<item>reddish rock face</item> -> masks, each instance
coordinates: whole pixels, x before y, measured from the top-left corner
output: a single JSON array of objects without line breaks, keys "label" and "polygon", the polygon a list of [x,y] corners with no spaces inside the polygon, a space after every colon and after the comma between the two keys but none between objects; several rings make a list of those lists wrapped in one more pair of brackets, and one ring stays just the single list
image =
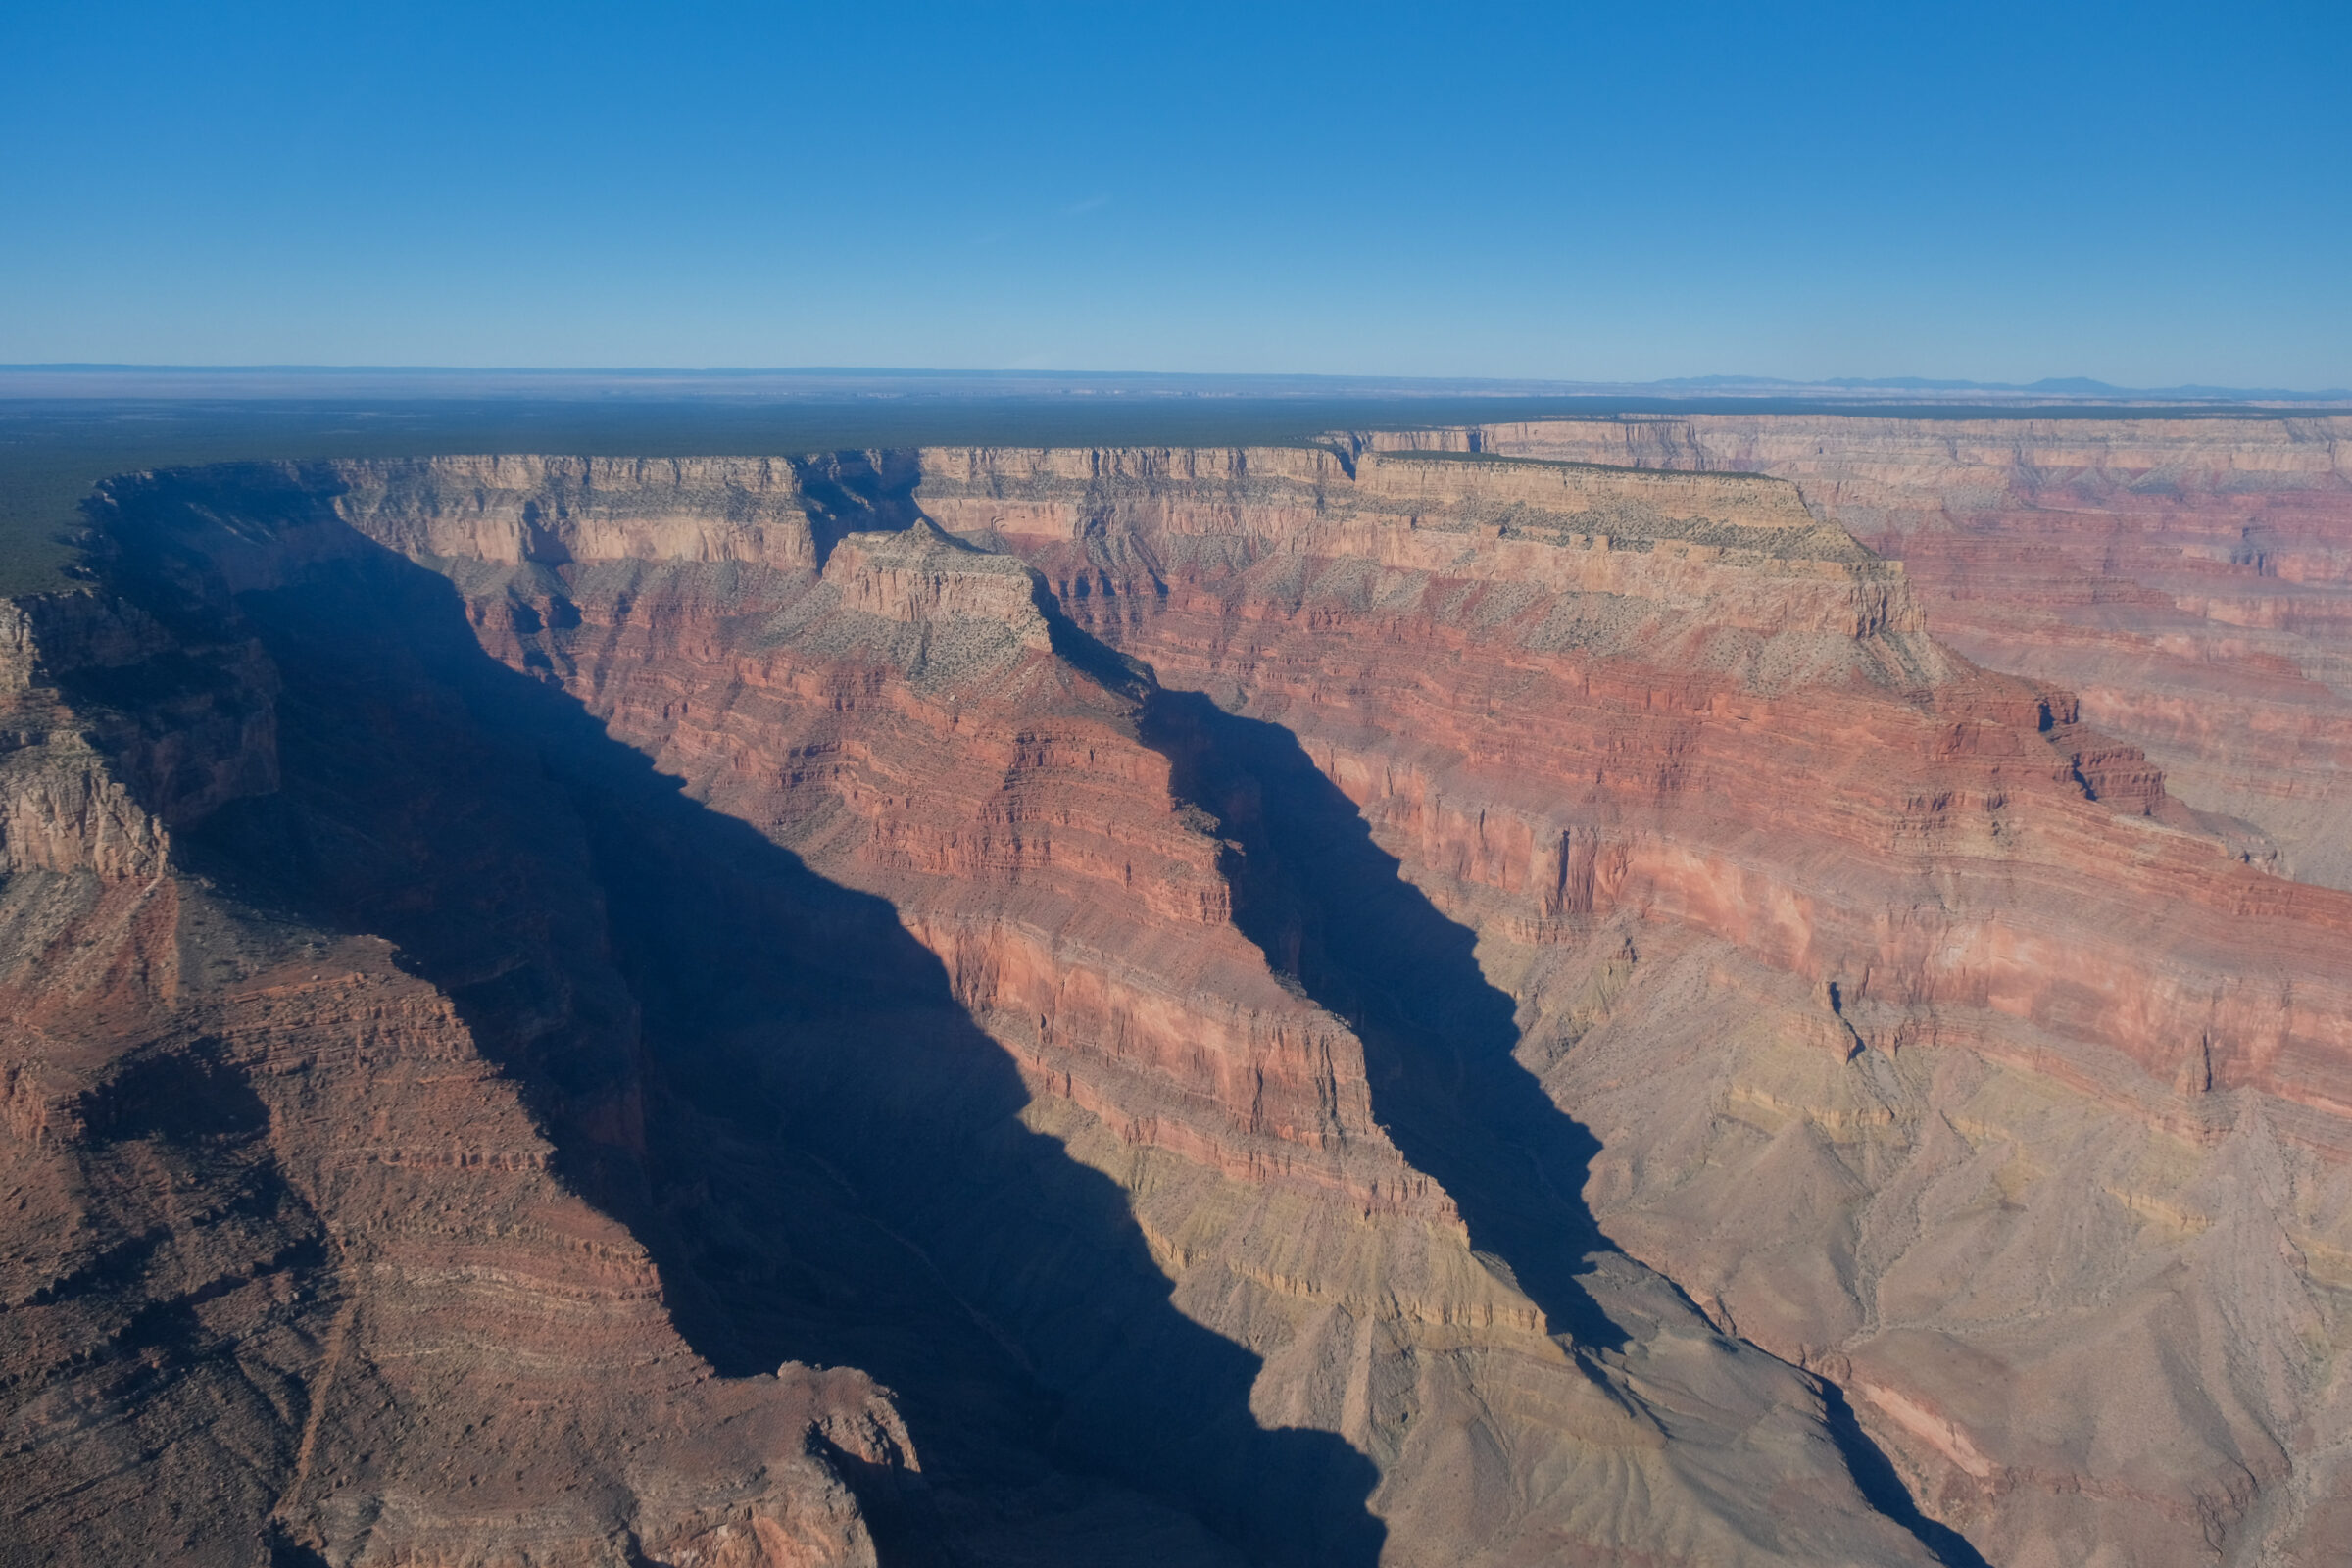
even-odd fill
[{"label": "reddish rock face", "polygon": [[[2348,1089],[2346,898],[2263,873],[2243,826],[2181,807],[2138,749],[2086,730],[2066,693],[1972,668],[1929,640],[1907,575],[1796,524],[1795,489],[1746,526],[1741,477],[1713,504],[1658,504],[1649,474],[1623,475],[1606,524],[1589,473],[1536,464],[1370,453],[1301,475],[1289,454],[1152,468],[1151,455],[927,454],[920,502],[944,522],[995,536],[1041,566],[1075,618],[1232,712],[1284,727],[1436,905],[1478,932],[1481,968],[1518,1001],[1517,1055],[1599,1140],[1586,1191],[1607,1233],[1758,1344],[1836,1377],[1934,1512],[2000,1561],[2191,1561],[2200,1553],[2316,1550],[2320,1499],[2344,1483],[2299,1433],[2342,1429],[2336,1343],[2343,1243]],[[1649,555],[1594,594],[1592,560],[1600,534]],[[1684,543],[1704,540],[1703,569],[1741,581],[1693,588]],[[2235,1347],[2193,1374],[2178,1358],[2187,1344]]]},{"label": "reddish rock face", "polygon": [[584,1201],[516,1081],[487,1054],[481,1030],[383,940],[248,906],[187,869],[191,847],[176,832],[279,787],[274,671],[256,644],[179,639],[150,614],[100,595],[24,606],[11,675],[4,882],[0,884],[0,1180],[10,1201],[0,1316],[12,1445],[0,1464],[9,1561],[395,1560],[416,1562],[692,1560],[757,1564],[873,1564],[873,1540],[844,1475],[870,1467],[885,1494],[916,1463],[901,1419],[865,1374],[789,1364],[767,1374],[717,1379],[673,1328],[656,1261],[622,1224]]},{"label": "reddish rock face", "polygon": [[981,1560],[1562,1561],[2321,1562],[2352,1420],[2340,1373],[2352,1095],[2352,895],[2269,874],[2274,848],[2057,686],[1977,667],[1933,636],[1944,604],[1779,479],[1505,460],[1496,447],[1589,438],[1549,426],[1479,435],[1484,451],[946,451],[780,462],[463,459],[156,475],[111,487],[106,593],[22,607],[15,632],[20,746],[0,771],[9,975],[30,1023],[2,1066],[18,1153],[12,1420],[41,1438],[0,1462],[44,1553],[172,1529],[223,1559],[264,1539],[333,1560],[849,1561],[943,1549]]},{"label": "reddish rock face", "polygon": [[1372,435],[1375,445],[1421,442],[1573,461],[1769,474],[1794,481],[1813,510],[1906,567],[1938,636],[1983,664],[2052,681],[2080,694],[2087,721],[2149,750],[2184,802],[2253,822],[2276,842],[2286,873],[2336,887],[2352,886],[2352,798],[2344,793],[2352,726],[2345,672],[2352,650],[2352,417],[2245,415],[2215,417],[1965,420],[1713,416],[1545,422],[1409,436]]},{"label": "reddish rock face", "polygon": [[[1500,524],[1466,523],[1448,500],[1387,511],[1391,468],[1549,476],[1545,465],[1368,456],[1368,505],[1339,482],[1322,487],[1323,523],[1258,539],[1190,516],[1133,521],[1093,501],[1095,530],[1125,530],[1124,553],[1154,562],[1152,576],[1110,576],[1063,536],[997,530],[1042,564],[1075,613],[1155,666],[1164,683],[1234,694],[1243,711],[1280,720],[1412,859],[1544,938],[1543,920],[1630,909],[1730,942],[1815,986],[1838,986],[1841,1008],[1892,1046],[1954,1031],[1996,1041],[2018,1023],[2100,1047],[2169,1083],[2185,1041],[2221,1086],[2255,1085],[2331,1118],[2352,1102],[2345,980],[2330,964],[2352,899],[2280,881],[2238,862],[2226,830],[2172,802],[2144,755],[2083,728],[2065,694],[1968,668],[1925,636],[1904,576],[1856,553],[1841,534],[1662,518],[1645,539],[1627,524],[1604,551],[1574,530],[1592,514],[1520,510]],[[2307,979],[2310,1006],[2268,999],[2219,1029],[2251,974],[2278,964]],[[925,486],[928,508],[969,519],[971,502]],[[2078,961],[2044,967],[2024,955],[2063,944]],[[1631,562],[1592,590],[1594,553]],[[2029,866],[2048,885],[2033,900],[2014,896]],[[1638,499],[1648,479],[1613,476]],[[1699,531],[1731,545],[1684,546]]]}]

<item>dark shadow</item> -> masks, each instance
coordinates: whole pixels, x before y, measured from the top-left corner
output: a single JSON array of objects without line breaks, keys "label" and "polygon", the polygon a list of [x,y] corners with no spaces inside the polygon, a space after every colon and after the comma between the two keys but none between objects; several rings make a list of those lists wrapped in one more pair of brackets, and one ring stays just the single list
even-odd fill
[{"label": "dark shadow", "polygon": [[316,1550],[293,1540],[273,1523],[267,1527],[263,1544],[267,1551],[268,1568],[330,1568],[327,1558]]},{"label": "dark shadow", "polygon": [[158,1139],[183,1146],[245,1144],[268,1132],[269,1110],[243,1074],[220,1060],[207,1038],[183,1050],[136,1056],[87,1097],[82,1107],[90,1143],[98,1148],[124,1141]]},{"label": "dark shadow", "polygon": [[[1335,1434],[1258,1427],[1248,1404],[1260,1358],[1181,1315],[1115,1185],[1016,1120],[1028,1097],[1010,1059],[956,1002],[941,962],[903,929],[888,902],[831,883],[747,824],[702,807],[558,690],[486,655],[450,581],[341,528],[319,475],[258,469],[153,477],[118,490],[116,581],[193,639],[258,634],[278,667],[279,791],[227,806],[180,838],[200,867],[245,897],[343,930],[378,933],[453,999],[487,1052],[520,1084],[558,1150],[562,1177],[632,1228],[659,1261],[681,1332],[725,1373],[767,1371],[786,1359],[862,1367],[893,1391],[924,1462],[930,1494],[873,1497],[891,1561],[951,1560],[959,1520],[1005,1521],[1080,1491],[1183,1510],[1259,1562],[1372,1565],[1384,1532],[1365,1507],[1376,1470]],[[290,526],[326,530],[340,556],[308,567],[293,586],[227,595],[189,538],[211,515],[250,534]]]},{"label": "dark shadow", "polygon": [[1239,850],[1234,870],[1237,924],[1316,1002],[1350,1022],[1365,1044],[1374,1114],[1411,1164],[1443,1185],[1462,1213],[1474,1250],[1506,1272],[1544,1313],[1550,1331],[1588,1349],[1622,1349],[1627,1340],[1579,1281],[1587,1255],[1611,1250],[1581,1195],[1597,1142],[1589,1130],[1560,1110],[1512,1053],[1520,1038],[1512,999],[1488,983],[1474,956],[1474,933],[1444,915],[1375,842],[1357,808],[1311,760],[1289,729],[1225,712],[1202,695],[1162,690],[1153,696],[1148,739],[1172,760],[1179,790],[1216,815]]},{"label": "dark shadow", "polygon": [[1872,1506],[1913,1535],[1947,1568],[1991,1568],[1987,1561],[1962,1534],[1924,1514],[1888,1459],[1860,1426],[1840,1387],[1826,1379],[1820,1379],[1828,1429],[1860,1491]]},{"label": "dark shadow", "polygon": [[[1202,694],[1157,689],[1152,695],[1145,738],[1172,760],[1178,791],[1215,814],[1237,851],[1231,867],[1238,923],[1280,972],[1354,1027],[1365,1044],[1373,1112],[1413,1166],[1437,1179],[1456,1201],[1477,1251],[1501,1264],[1545,1316],[1549,1329],[1587,1349],[1623,1350],[1628,1340],[1578,1279],[1589,1255],[1613,1250],[1581,1196],[1597,1138],[1561,1110],[1512,1054],[1519,1038],[1512,1000],[1487,982],[1474,957],[1475,933],[1443,914],[1375,842],[1360,811],[1283,726],[1227,713]],[[1838,1388],[1822,1383],[1830,1432],[1865,1499],[1953,1568],[1989,1568],[1963,1536],[1923,1514],[1887,1459],[1860,1428]]]}]

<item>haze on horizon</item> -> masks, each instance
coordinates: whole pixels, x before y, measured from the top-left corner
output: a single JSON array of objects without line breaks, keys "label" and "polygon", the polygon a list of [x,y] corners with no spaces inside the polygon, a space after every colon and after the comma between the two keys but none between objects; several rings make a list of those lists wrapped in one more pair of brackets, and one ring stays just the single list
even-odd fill
[{"label": "haze on horizon", "polygon": [[0,133],[25,154],[0,165],[0,363],[539,367],[832,365],[1642,381],[1732,372],[1808,380],[1907,375],[2014,383],[2082,375],[2124,386],[2339,387],[2352,381],[2351,208],[2328,176],[2352,147],[2352,18],[2318,0],[2262,0],[2227,9],[2166,4],[1681,6],[1661,15],[1619,7],[1200,6],[1157,12],[1077,5],[502,7],[19,7],[0,23]]}]

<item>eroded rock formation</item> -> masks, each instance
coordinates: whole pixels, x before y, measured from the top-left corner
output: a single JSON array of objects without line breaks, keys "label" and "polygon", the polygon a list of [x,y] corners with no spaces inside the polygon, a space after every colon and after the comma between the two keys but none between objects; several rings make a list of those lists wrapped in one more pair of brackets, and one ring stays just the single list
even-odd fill
[{"label": "eroded rock formation", "polygon": [[2323,1560],[2344,1526],[2346,1156],[2352,1150],[2352,895],[2274,876],[2233,800],[2176,800],[2157,762],[2057,686],[1979,668],[1932,635],[1941,603],[1780,479],[1517,461],[1483,451],[948,451],[777,462],[478,459],[205,470],[118,480],[101,499],[103,591],[21,607],[6,765],[10,985],[38,1006],[7,1068],[23,1239],[11,1254],[12,1495],[46,1551],[167,1520],[223,1561],[248,1532],[329,1560],[1008,1560],[2192,1563]]},{"label": "eroded rock formation", "polygon": [[873,1467],[884,1493],[914,1460],[899,1416],[863,1373],[792,1364],[756,1376],[716,1379],[672,1327],[655,1262],[626,1227],[583,1200],[515,1076],[502,1072],[463,1009],[373,934],[253,907],[192,871],[182,831],[279,785],[274,667],[258,643],[93,594],[21,607],[12,637],[0,952],[0,1095],[9,1215],[0,1329],[8,1404],[6,1556],[12,1561],[302,1561],[313,1547],[370,1560],[872,1564],[873,1543],[841,1465]]},{"label": "eroded rock formation", "polygon": [[2149,751],[2184,802],[2256,824],[2289,875],[2352,887],[2352,800],[2344,783],[2352,739],[2352,416],[2285,416],[2248,411],[2224,416],[1937,419],[1712,416],[1557,421],[1368,437],[1380,445],[1476,446],[1488,452],[1666,468],[1767,473],[1794,481],[1817,513],[1907,567],[1938,636],[1981,663],[2058,683],[2079,694],[2089,721]]},{"label": "eroded rock formation", "polygon": [[[1603,531],[1583,500],[1532,502],[1545,465],[1365,454],[1353,485],[1324,475],[1313,503],[1240,453],[1207,478],[1138,471],[1132,459],[956,454],[926,461],[925,509],[998,534],[1042,565],[1076,613],[1161,674],[1291,732],[1436,903],[1479,933],[1482,967],[1519,1001],[1518,1055],[1600,1141],[1587,1192],[1607,1233],[1762,1346],[1834,1375],[1937,1513],[2001,1562],[2186,1559],[2203,1550],[2310,1552],[2343,1480],[2302,1434],[2340,1429],[2339,1311],[2346,1054],[2342,896],[2262,875],[2235,854],[2243,832],[2168,801],[2134,752],[2082,730],[2066,695],[1967,667],[1929,641],[1903,573],[1785,530],[1728,541],[1720,563],[1805,585],[1788,615],[1693,615],[1677,596],[1681,525],[1652,502],[1650,582],[1629,574],[1607,596],[1568,594]],[[1435,515],[1382,474],[1396,464],[1523,472],[1500,514]],[[1454,546],[1407,557],[1355,544],[1366,513],[1391,531]],[[1237,499],[1255,491],[1295,520],[1251,537]],[[1522,538],[1522,564],[1505,577],[1480,559]],[[1623,475],[1629,510],[1652,481]]]}]

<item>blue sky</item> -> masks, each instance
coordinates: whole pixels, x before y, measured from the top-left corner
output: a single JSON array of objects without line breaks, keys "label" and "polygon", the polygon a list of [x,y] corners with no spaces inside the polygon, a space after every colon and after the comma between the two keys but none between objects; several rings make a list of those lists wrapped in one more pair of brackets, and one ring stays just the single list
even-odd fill
[{"label": "blue sky", "polygon": [[2352,5],[2343,0],[2042,4],[1170,5],[38,4],[0,3],[0,361],[527,366],[918,366],[1634,379],[1691,374],[2094,376],[2125,384],[2352,384]]}]

